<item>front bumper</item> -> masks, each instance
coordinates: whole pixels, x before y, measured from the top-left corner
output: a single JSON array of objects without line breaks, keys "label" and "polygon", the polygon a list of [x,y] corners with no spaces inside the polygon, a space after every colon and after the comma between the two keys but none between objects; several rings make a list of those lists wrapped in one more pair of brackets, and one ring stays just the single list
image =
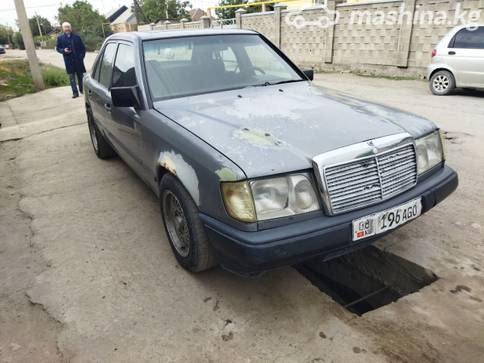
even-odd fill
[{"label": "front bumper", "polygon": [[327,260],[367,246],[384,235],[370,237],[357,242],[352,242],[352,221],[365,216],[400,205],[417,197],[422,197],[422,213],[426,212],[435,206],[453,192],[458,187],[458,177],[456,172],[449,167],[445,166],[429,177],[419,183],[412,189],[398,196],[374,206],[336,216],[321,216],[291,224],[255,232],[243,231],[227,225],[206,215],[200,214],[209,239],[222,266],[229,270],[241,273],[255,273],[281,266],[296,264],[311,258],[320,257]]}]

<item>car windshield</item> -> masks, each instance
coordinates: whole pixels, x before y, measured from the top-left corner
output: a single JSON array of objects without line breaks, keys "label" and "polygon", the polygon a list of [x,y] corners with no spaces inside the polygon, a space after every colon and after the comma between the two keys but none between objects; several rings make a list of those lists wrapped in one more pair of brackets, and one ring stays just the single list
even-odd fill
[{"label": "car windshield", "polygon": [[148,82],[152,97],[156,100],[255,86],[262,86],[299,81],[303,80],[299,74],[259,36],[255,34],[231,34],[227,35],[216,35],[185,37],[152,40],[144,42],[144,57]]}]

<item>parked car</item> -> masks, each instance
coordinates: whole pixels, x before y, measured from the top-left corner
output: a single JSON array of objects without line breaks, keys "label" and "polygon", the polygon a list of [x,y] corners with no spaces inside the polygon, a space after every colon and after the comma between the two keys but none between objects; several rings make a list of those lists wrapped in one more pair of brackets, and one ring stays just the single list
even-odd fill
[{"label": "parked car", "polygon": [[174,254],[181,265],[190,271],[203,271],[219,263],[228,270],[251,274],[284,265],[294,264],[316,256],[329,259],[367,245],[431,209],[457,188],[458,175],[446,164],[439,130],[433,123],[415,115],[340,95],[312,85],[313,72],[300,70],[278,49],[259,33],[243,30],[201,30],[189,31],[138,33],[117,33],[106,40],[90,74],[84,78],[87,119],[94,151],[99,158],[104,159],[118,154],[151,188],[159,198],[165,229]]},{"label": "parked car", "polygon": [[432,62],[428,68],[428,78],[432,93],[436,95],[449,95],[456,87],[463,88],[484,88],[484,23],[473,27],[465,26],[459,26],[450,31],[440,42],[432,52]]},{"label": "parked car", "polygon": [[0,45],[0,54],[6,54],[6,51],[4,47]]}]

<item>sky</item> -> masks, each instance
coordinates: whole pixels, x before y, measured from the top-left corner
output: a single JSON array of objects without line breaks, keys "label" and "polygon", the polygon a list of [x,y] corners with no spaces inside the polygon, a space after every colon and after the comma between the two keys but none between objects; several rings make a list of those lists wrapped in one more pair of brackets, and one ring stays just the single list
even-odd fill
[{"label": "sky", "polygon": [[[28,17],[32,17],[36,14],[47,18],[52,22],[56,22],[57,9],[62,5],[71,4],[76,0],[24,0],[25,5]],[[0,24],[16,27],[16,14],[14,0],[0,0]],[[89,3],[102,14],[104,14],[115,8],[117,8],[123,5],[129,6],[132,4],[132,0],[88,0]],[[191,0],[191,3],[194,8],[198,7],[205,9],[209,6],[216,5],[219,1],[217,0]]]}]

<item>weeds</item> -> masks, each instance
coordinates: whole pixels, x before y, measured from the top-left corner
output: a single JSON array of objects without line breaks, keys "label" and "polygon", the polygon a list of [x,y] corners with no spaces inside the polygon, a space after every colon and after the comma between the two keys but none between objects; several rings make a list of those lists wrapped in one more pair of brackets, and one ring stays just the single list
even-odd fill
[{"label": "weeds", "polygon": [[[4,59],[0,61],[0,101],[2,101],[27,94],[36,92],[36,89],[33,83],[29,67],[27,60],[13,59]],[[41,64],[41,70],[45,85],[47,88],[65,86],[69,84],[67,75],[63,69],[54,66]]]}]

